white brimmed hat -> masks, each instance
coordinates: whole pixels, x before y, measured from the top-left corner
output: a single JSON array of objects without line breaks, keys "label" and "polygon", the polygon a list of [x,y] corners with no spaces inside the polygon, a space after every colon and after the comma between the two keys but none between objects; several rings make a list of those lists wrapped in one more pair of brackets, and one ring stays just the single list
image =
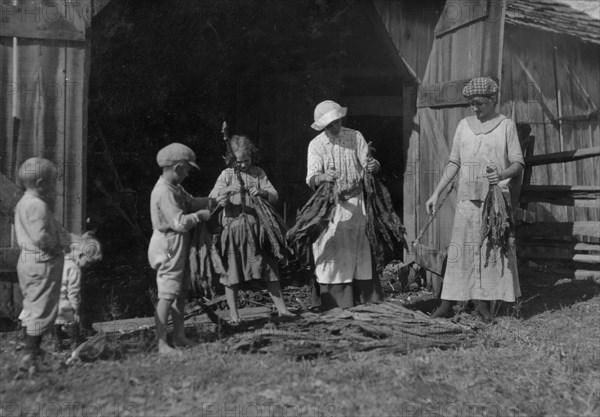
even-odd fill
[{"label": "white brimmed hat", "polygon": [[311,126],[314,130],[320,131],[322,130],[333,121],[340,119],[346,116],[347,108],[341,106],[337,103],[333,101],[327,100],[320,103],[315,107],[314,114],[314,122]]}]

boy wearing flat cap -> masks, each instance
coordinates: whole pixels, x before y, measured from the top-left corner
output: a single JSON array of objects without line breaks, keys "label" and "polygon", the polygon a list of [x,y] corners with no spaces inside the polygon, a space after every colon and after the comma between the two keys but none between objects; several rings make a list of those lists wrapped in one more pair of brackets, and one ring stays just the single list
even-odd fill
[{"label": "boy wearing flat cap", "polygon": [[150,208],[153,233],[148,250],[148,257],[151,267],[157,271],[158,302],[156,310],[158,349],[160,354],[173,354],[179,352],[168,345],[166,327],[170,311],[173,318],[173,343],[175,347],[190,347],[195,344],[184,335],[184,312],[186,291],[191,288],[191,281],[189,267],[187,262],[190,245],[190,236],[188,232],[200,222],[208,220],[212,208],[225,203],[226,199],[193,198],[180,184],[188,177],[191,168],[200,169],[196,163],[196,155],[189,147],[178,143],[173,143],[158,151],[157,162],[162,169],[162,173],[151,194]]}]

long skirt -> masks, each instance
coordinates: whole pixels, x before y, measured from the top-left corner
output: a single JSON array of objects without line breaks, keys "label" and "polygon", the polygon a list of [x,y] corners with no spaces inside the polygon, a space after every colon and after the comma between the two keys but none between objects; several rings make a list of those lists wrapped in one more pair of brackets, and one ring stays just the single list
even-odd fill
[{"label": "long skirt", "polygon": [[374,280],[377,276],[372,259],[370,244],[366,232],[366,226],[367,220],[363,193],[349,199],[340,201],[335,210],[334,216],[328,227],[313,245],[313,253],[315,261],[315,272],[320,291],[322,308],[327,309],[335,307],[348,308],[359,302],[375,302],[383,300],[381,286],[378,279]]},{"label": "long skirt", "polygon": [[509,239],[509,247],[505,256],[499,251],[486,255],[487,239],[480,246],[481,221],[483,206],[483,202],[478,200],[458,201],[454,222],[451,242],[448,248],[448,256],[441,297],[446,300],[462,301],[475,300],[501,300],[509,302],[513,302],[521,295],[518,276],[514,236]]},{"label": "long skirt", "polygon": [[383,291],[377,271],[373,270],[372,280],[356,280],[350,283],[334,284],[320,284],[315,281],[311,296],[311,300],[314,305],[320,305],[321,310],[328,310],[334,308],[349,308],[359,304],[370,303],[378,303],[383,301]]},{"label": "long skirt", "polygon": [[240,284],[249,284],[259,282],[279,281],[279,270],[276,258],[268,252],[261,250],[259,238],[259,225],[256,218],[252,214],[243,213],[234,218],[225,217],[223,223],[224,228],[221,234],[218,250],[222,260],[225,273],[221,275],[220,281],[223,285],[230,286]]}]

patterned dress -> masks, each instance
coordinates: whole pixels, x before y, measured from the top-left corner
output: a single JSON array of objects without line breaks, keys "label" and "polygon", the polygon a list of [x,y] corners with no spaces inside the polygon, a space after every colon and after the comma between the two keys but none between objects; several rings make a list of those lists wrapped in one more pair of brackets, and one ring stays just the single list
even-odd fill
[{"label": "patterned dress", "polygon": [[[485,176],[486,165],[497,166],[499,173],[515,162],[525,165],[514,122],[501,115],[478,129],[472,127],[479,125],[474,116],[461,120],[457,128],[450,156],[450,162],[460,167],[459,175],[458,200],[452,234],[451,242],[448,248],[448,257],[441,298],[447,300],[463,301],[472,300],[501,300],[513,303],[520,294],[514,237],[510,238],[510,245],[506,256],[492,254],[490,259],[486,259],[486,253],[480,249],[486,247],[487,241],[480,245],[480,235],[483,204],[490,186]],[[503,180],[498,184],[510,203],[510,180]]]},{"label": "patterned dress", "polygon": [[[279,281],[279,271],[277,261],[271,254],[261,250],[259,243],[260,226],[258,220],[247,191],[230,195],[230,202],[223,211],[220,219],[223,229],[217,247],[220,256],[226,273],[221,276],[221,283],[228,286],[249,282],[262,281]],[[245,172],[239,172],[247,190],[253,187],[268,192],[268,203],[275,204],[278,199],[278,194],[263,170],[256,166],[252,166]],[[231,167],[222,171],[213,188],[209,197],[214,198],[218,197],[220,190],[237,182],[237,175]]]},{"label": "patterned dress", "polygon": [[328,228],[313,245],[313,251],[315,262],[315,273],[319,284],[348,284],[356,280],[368,281],[372,279],[372,263],[370,246],[366,233],[366,225],[367,221],[362,182],[363,171],[367,164],[368,145],[360,132],[342,127],[340,134],[336,137],[329,137],[324,131],[309,143],[306,181],[310,186],[315,176],[333,168],[337,174],[336,186],[342,197],[335,209],[334,217]]}]

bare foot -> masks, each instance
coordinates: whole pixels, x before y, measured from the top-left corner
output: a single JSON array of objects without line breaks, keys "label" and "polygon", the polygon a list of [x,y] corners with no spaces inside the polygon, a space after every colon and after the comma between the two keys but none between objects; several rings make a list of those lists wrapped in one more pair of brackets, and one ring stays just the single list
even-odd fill
[{"label": "bare foot", "polygon": [[190,339],[184,336],[180,337],[178,337],[173,339],[173,345],[176,347],[180,347],[189,348],[193,347],[197,345],[197,343]]},{"label": "bare foot", "polygon": [[182,353],[178,350],[173,348],[166,344],[159,344],[158,351],[159,351],[159,355],[164,356],[180,356],[181,354]]},{"label": "bare foot", "polygon": [[298,316],[294,313],[286,309],[285,310],[279,311],[278,314],[279,317],[296,317]]}]

